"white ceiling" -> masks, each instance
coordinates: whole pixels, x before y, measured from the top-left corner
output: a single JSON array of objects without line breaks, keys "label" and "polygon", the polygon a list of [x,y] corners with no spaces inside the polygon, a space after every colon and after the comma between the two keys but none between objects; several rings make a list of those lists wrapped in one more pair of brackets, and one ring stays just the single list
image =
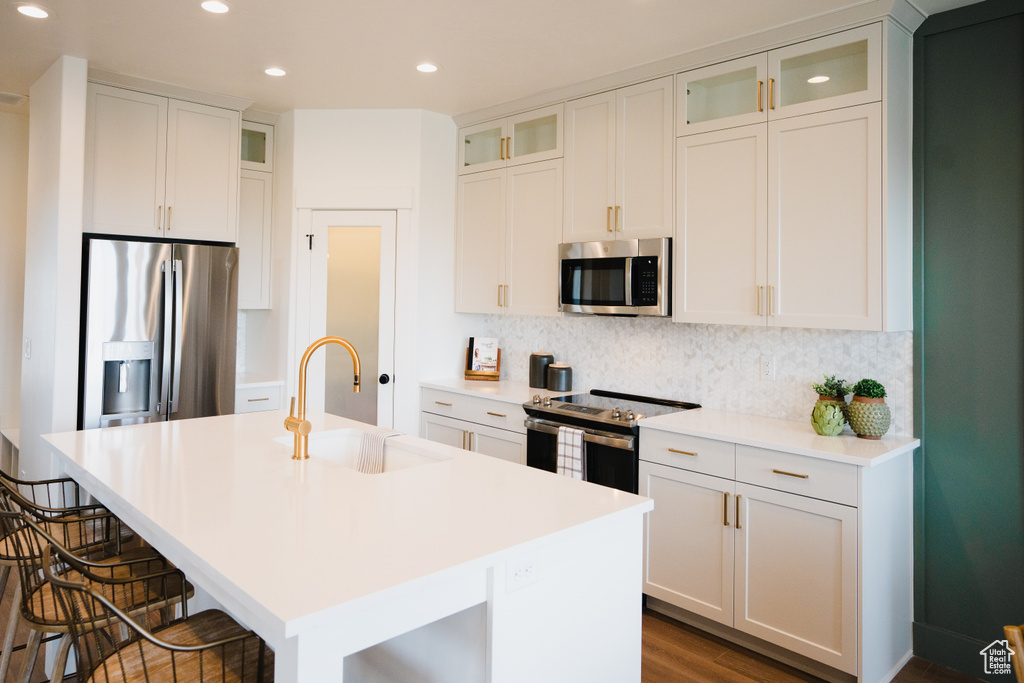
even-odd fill
[{"label": "white ceiling", "polygon": [[[573,84],[781,25],[860,4],[869,0],[498,0],[228,0],[233,11],[219,16],[202,11],[197,0],[38,0],[57,15],[41,21],[21,16],[10,6],[0,7],[0,92],[27,94],[30,86],[62,54],[86,58],[91,67],[253,100],[257,109],[275,112],[311,108],[418,108],[455,115]],[[978,0],[914,0],[914,4],[929,15]],[[430,76],[416,72],[414,66],[423,60],[438,63],[442,70]],[[277,65],[289,71],[283,79],[266,76],[263,69]]]}]

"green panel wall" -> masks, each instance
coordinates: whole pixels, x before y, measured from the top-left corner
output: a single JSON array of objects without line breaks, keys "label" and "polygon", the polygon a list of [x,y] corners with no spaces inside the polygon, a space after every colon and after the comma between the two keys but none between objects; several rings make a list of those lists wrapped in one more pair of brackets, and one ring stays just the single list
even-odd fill
[{"label": "green panel wall", "polygon": [[915,425],[922,442],[915,468],[915,654],[984,679],[981,648],[1002,636],[1003,624],[1024,622],[1024,353],[1024,12],[1024,2],[992,1],[931,17],[915,34]]}]

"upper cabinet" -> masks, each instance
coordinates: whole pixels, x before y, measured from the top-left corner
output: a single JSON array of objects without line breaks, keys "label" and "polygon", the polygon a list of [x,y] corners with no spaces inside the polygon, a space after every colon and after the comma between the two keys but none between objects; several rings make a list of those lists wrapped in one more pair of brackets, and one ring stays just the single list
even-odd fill
[{"label": "upper cabinet", "polygon": [[459,132],[459,174],[492,170],[504,167],[562,157],[563,105],[560,104],[463,128]]},{"label": "upper cabinet", "polygon": [[688,135],[878,101],[882,98],[882,25],[878,23],[762,53],[683,73],[678,76],[677,134]]},{"label": "upper cabinet", "polygon": [[240,154],[242,170],[240,175],[238,229],[237,245],[239,249],[238,286],[238,309],[271,309],[271,248],[273,205],[273,187],[274,125],[242,121]]},{"label": "upper cabinet", "polygon": [[274,140],[274,126],[250,121],[243,121],[241,128],[241,147],[240,151],[241,167],[243,170],[273,172]]},{"label": "upper cabinet", "polygon": [[84,215],[83,231],[107,234],[227,242],[236,241],[239,171],[240,115],[237,111],[166,98],[90,82],[88,89]]},{"label": "upper cabinet", "polygon": [[565,210],[562,242],[571,242],[662,237],[672,237],[672,209],[673,81],[671,76],[572,101],[566,103]]}]

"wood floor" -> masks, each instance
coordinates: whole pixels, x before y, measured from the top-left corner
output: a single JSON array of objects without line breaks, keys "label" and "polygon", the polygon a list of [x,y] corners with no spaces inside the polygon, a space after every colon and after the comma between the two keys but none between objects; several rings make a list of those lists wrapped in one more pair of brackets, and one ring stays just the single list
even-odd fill
[{"label": "wood floor", "polygon": [[[642,683],[748,683],[752,681],[769,683],[816,682],[820,679],[649,610],[644,611],[643,622]],[[969,683],[979,680],[914,657],[894,679],[894,683]]]}]

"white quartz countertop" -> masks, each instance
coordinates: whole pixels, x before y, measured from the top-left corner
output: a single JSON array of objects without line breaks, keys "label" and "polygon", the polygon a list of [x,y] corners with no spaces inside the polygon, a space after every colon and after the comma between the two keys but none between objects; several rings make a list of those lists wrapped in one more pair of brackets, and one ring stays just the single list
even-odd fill
[{"label": "white quartz countertop", "polygon": [[767,449],[778,450],[839,462],[863,466],[877,465],[918,447],[920,440],[910,436],[888,434],[877,440],[859,438],[847,429],[839,436],[829,437],[817,435],[809,421],[791,421],[712,409],[702,408],[644,419],[638,424],[642,427],[680,434],[726,441]]},{"label": "white quartz countertop", "polygon": [[530,387],[527,383],[508,380],[492,381],[476,381],[459,378],[420,381],[421,388],[441,390],[471,396],[478,396],[513,404],[522,404],[533,399],[533,395],[550,396],[558,396],[584,392],[580,390],[562,392],[554,392],[543,389]]},{"label": "white quartz countertop", "polygon": [[[56,434],[44,437],[63,455],[66,471],[175,563],[202,574],[206,583],[219,589],[214,596],[272,643],[373,606],[377,595],[393,590],[408,591],[429,581],[457,581],[462,574],[496,562],[530,542],[572,530],[591,528],[652,509],[651,500],[409,436],[398,436],[388,442],[448,458],[416,467],[369,476],[324,459],[291,460],[291,446],[273,441],[288,434],[282,426],[286,411],[273,411]],[[309,416],[314,432],[367,426],[351,420],[315,412]]]}]

